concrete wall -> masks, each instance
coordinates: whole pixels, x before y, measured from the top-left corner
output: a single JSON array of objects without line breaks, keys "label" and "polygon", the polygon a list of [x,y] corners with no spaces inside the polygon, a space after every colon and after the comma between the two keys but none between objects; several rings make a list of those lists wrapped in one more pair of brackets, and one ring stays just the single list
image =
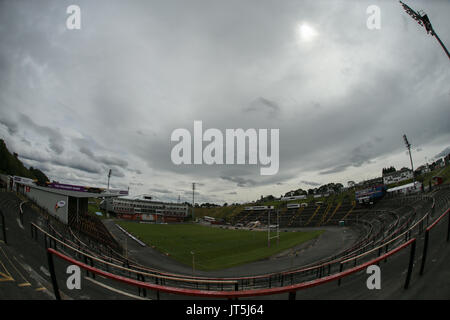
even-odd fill
[{"label": "concrete wall", "polygon": [[0,180],[2,180],[6,185],[7,191],[11,191],[10,181],[11,181],[10,177],[9,175],[1,174],[0,175]]},{"label": "concrete wall", "polygon": [[[69,205],[68,200],[68,196],[61,195],[37,189],[31,186],[28,188],[25,187],[24,191],[24,195],[28,198],[32,200],[40,206],[48,211],[48,213],[52,215],[58,219],[63,223],[68,224],[68,209]],[[57,207],[57,203],[64,200],[65,204],[63,207]]]}]

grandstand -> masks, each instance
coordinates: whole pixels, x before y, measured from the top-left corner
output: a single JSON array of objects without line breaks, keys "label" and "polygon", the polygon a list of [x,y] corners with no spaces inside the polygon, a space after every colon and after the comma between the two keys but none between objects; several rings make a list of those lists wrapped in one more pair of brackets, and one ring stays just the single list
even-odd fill
[{"label": "grandstand", "polygon": [[[352,211],[356,205],[355,203],[351,201],[335,202],[333,198],[330,198],[327,202],[321,205],[317,205],[303,206],[299,205],[295,206],[289,204],[285,207],[278,209],[280,213],[280,227],[301,227],[312,226],[335,225],[340,221],[347,217]],[[253,207],[247,207],[247,209],[242,211],[233,217],[232,223],[235,224],[239,223],[245,225],[253,221],[260,221],[263,225],[267,225],[267,217],[269,212],[275,212],[274,208],[269,209],[265,208],[254,210]]]}]

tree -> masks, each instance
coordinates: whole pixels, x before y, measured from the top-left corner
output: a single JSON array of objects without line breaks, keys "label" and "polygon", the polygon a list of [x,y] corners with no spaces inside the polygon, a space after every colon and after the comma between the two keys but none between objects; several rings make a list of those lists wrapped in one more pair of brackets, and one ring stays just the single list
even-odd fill
[{"label": "tree", "polygon": [[43,172],[38,169],[36,169],[32,167],[30,167],[29,170],[32,175],[37,179],[39,183],[43,184],[48,181],[49,181],[49,179]]},{"label": "tree", "polygon": [[396,171],[395,167],[391,166],[392,167],[384,168],[382,170],[382,175],[385,175],[393,172],[397,172]]},{"label": "tree", "polygon": [[45,182],[49,180],[47,176],[43,172],[38,169],[31,168],[27,169],[23,164],[19,158],[19,155],[16,153],[11,154],[7,148],[4,140],[0,139],[0,172],[3,172],[7,174],[20,176],[33,179],[39,179],[37,180]]}]

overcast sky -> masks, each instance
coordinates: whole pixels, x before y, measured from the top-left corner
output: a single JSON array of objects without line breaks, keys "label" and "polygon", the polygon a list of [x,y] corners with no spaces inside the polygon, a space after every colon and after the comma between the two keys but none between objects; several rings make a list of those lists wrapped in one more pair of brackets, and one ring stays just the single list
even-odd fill
[{"label": "overcast sky", "polygon": [[[129,188],[132,194],[151,194],[157,199],[191,201],[191,183],[197,181],[197,200],[221,203],[246,201],[270,194],[278,196],[292,189],[314,187],[331,182],[359,181],[380,176],[382,168],[410,166],[402,136],[406,134],[413,147],[413,159],[417,167],[450,149],[450,62],[438,42],[404,12],[397,0],[294,0],[274,0],[64,1],[4,1],[0,2],[0,134],[11,151],[17,152],[26,165],[40,168],[52,179],[67,183],[106,186],[108,169],[114,170],[110,185],[116,188]],[[174,143],[170,141],[171,133],[178,128],[187,128],[192,134],[194,120],[202,120],[204,129],[280,129],[280,169],[276,175],[261,177],[259,165],[173,165],[170,156]],[[442,41],[450,48],[450,1],[405,0],[412,8],[426,11]],[[81,10],[81,30],[70,30],[66,28],[67,6],[77,4]],[[367,9],[371,4],[380,7],[381,29],[367,29]]]}]

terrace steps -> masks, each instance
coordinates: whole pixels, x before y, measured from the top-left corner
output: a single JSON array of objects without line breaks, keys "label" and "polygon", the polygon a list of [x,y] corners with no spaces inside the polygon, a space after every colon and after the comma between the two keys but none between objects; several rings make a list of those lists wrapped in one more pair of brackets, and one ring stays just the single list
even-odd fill
[{"label": "terrace steps", "polygon": [[336,207],[332,213],[328,218],[325,223],[328,223],[333,217],[339,209],[341,207],[342,203],[340,202],[339,202]]},{"label": "terrace steps", "polygon": [[347,213],[341,220],[345,220],[346,217],[353,211],[356,206],[355,202]]},{"label": "terrace steps", "polygon": [[331,209],[333,205],[333,202],[330,202],[327,206],[326,210],[324,212],[321,217],[320,221],[317,224],[317,226],[320,226],[324,221],[326,217]]},{"label": "terrace steps", "polygon": [[320,205],[318,206],[317,207],[313,214],[309,219],[305,225],[303,226],[308,226],[309,224],[317,213],[318,213],[321,207]]},{"label": "terrace steps", "polygon": [[292,226],[292,225],[296,219],[296,218],[300,216],[304,209],[304,207],[301,207],[297,209],[295,213],[291,218],[288,224],[288,226]]}]

